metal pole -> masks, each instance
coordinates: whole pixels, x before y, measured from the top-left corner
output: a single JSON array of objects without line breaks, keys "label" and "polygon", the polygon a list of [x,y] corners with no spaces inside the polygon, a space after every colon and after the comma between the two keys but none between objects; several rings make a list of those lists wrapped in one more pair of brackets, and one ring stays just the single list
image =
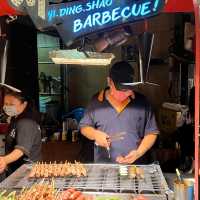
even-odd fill
[{"label": "metal pole", "polygon": [[199,200],[199,158],[199,99],[200,101],[199,94],[200,94],[199,91],[200,71],[200,1],[198,0],[193,0],[194,7],[195,21],[195,27],[196,43],[195,68],[195,76],[194,74],[195,80],[195,200]]}]

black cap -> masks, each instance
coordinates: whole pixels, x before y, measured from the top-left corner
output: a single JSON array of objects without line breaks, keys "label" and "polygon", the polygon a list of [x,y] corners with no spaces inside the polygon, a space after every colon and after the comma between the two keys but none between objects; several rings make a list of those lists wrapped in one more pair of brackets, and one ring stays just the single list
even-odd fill
[{"label": "black cap", "polygon": [[116,89],[128,89],[132,88],[131,84],[129,86],[129,83],[132,83],[134,82],[134,70],[133,68],[128,62],[124,61],[119,61],[121,62],[116,62],[111,68],[109,74],[109,76],[113,81],[115,85]]}]

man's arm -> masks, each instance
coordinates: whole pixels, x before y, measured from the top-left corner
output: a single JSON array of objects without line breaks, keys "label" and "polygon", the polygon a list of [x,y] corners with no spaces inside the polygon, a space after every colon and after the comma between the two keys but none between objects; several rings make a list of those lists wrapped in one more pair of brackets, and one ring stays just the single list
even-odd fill
[{"label": "man's arm", "polygon": [[139,158],[143,156],[153,145],[155,142],[157,138],[157,134],[151,133],[150,133],[146,135],[141,142],[141,143],[138,148],[139,149],[130,151],[128,155],[124,157],[121,156],[116,159],[116,162],[126,164],[130,164],[134,162]]},{"label": "man's arm", "polygon": [[7,164],[9,164],[17,160],[25,154],[19,149],[14,149],[11,153],[3,157],[5,160]]},{"label": "man's arm", "polygon": [[24,155],[24,153],[19,149],[14,149],[12,152],[5,156],[0,157],[0,173],[1,173],[6,169],[7,165],[13,162],[14,162]]},{"label": "man's arm", "polygon": [[143,156],[153,145],[155,142],[157,138],[157,134],[151,133],[150,133],[144,137],[142,141],[137,150],[138,156],[139,154],[139,157]]},{"label": "man's arm", "polygon": [[83,127],[80,129],[82,134],[86,137],[91,140],[94,140],[97,145],[107,148],[109,146],[110,146],[109,136],[104,132],[97,130],[95,128],[88,126],[84,126],[86,127]]},{"label": "man's arm", "polygon": [[95,137],[96,131],[93,127],[89,126],[84,126],[86,127],[81,127],[80,132],[81,130],[82,135],[83,135],[89,139],[91,140],[95,140]]}]

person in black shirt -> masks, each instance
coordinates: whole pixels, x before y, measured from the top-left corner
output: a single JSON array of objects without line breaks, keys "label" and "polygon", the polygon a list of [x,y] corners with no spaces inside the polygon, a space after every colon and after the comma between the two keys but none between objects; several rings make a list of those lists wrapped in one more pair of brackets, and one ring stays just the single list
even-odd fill
[{"label": "person in black shirt", "polygon": [[6,114],[11,118],[9,127],[9,131],[6,136],[5,147],[5,156],[0,156],[0,173],[3,173],[6,169],[7,173],[8,176],[28,160],[35,162],[41,159],[41,133],[40,128],[38,122],[38,116],[35,111],[31,108],[30,104],[23,94],[19,92],[15,92],[10,90],[5,92],[3,109]]}]

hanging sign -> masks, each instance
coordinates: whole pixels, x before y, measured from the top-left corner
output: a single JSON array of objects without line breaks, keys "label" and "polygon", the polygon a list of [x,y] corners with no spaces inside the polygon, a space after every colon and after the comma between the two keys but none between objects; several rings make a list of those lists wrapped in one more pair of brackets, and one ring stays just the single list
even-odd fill
[{"label": "hanging sign", "polygon": [[84,35],[98,31],[115,26],[136,21],[145,19],[149,17],[157,15],[161,11],[164,6],[164,0],[101,0],[91,0],[89,1],[75,1],[68,3],[56,4],[48,6],[47,18],[49,26],[55,26],[62,37],[64,37],[64,41],[69,44],[73,39],[80,37]]}]

